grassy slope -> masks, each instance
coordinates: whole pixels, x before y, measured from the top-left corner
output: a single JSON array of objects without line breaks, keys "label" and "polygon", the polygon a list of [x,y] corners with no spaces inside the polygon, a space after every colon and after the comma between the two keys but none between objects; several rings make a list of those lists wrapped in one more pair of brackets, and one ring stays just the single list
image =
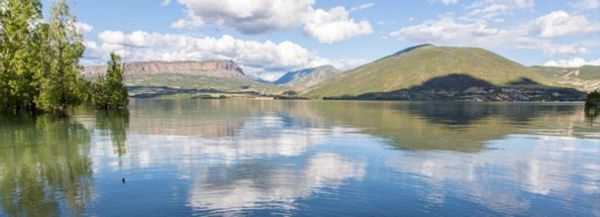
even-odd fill
[{"label": "grassy slope", "polygon": [[573,71],[575,68],[554,67],[535,66],[531,66],[530,68],[537,71],[543,75],[549,78],[553,78],[551,79],[557,78],[563,76],[571,71]]},{"label": "grassy slope", "polygon": [[586,80],[596,80],[600,79],[600,66],[582,66],[580,69],[580,78]]},{"label": "grassy slope", "polygon": [[421,84],[429,79],[454,73],[463,73],[499,85],[506,84],[524,78],[528,78],[545,85],[553,83],[549,79],[535,71],[484,49],[474,48],[439,47],[431,45],[427,45],[408,49],[365,65],[345,73],[306,92],[305,96],[314,97],[355,95],[372,92],[389,91],[412,87]]}]

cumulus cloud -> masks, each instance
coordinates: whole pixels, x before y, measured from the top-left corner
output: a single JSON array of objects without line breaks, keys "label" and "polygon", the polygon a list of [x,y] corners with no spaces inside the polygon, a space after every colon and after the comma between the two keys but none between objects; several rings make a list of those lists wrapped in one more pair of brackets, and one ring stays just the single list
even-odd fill
[{"label": "cumulus cloud", "polygon": [[356,22],[349,18],[349,12],[343,7],[335,7],[328,11],[326,11],[319,9],[314,12],[308,20],[304,28],[305,34],[316,39],[320,42],[329,44],[345,40],[356,35],[364,35],[373,33],[372,27],[368,21],[364,21]]},{"label": "cumulus cloud", "polygon": [[457,22],[453,17],[443,17],[439,19],[426,21],[424,23],[416,25],[404,27],[397,31],[391,33],[391,36],[402,39],[420,42],[447,41],[466,40],[477,39],[496,35],[505,34],[506,32],[498,29],[492,28],[484,21],[469,23],[463,23]]},{"label": "cumulus cloud", "polygon": [[592,10],[600,7],[600,0],[578,0],[580,1],[575,1],[570,3],[569,5],[574,8],[581,10]]},{"label": "cumulus cloud", "polygon": [[490,49],[501,49],[505,48],[538,50],[547,55],[564,55],[579,56],[589,54],[591,49],[600,46],[600,40],[568,42],[570,40],[554,40],[554,36],[589,35],[600,31],[600,24],[592,22],[583,15],[572,15],[562,11],[558,11],[550,13],[533,20],[510,26],[498,24],[497,19],[492,20],[481,17],[476,19],[470,14],[479,13],[495,14],[523,8],[529,8],[535,5],[535,1],[515,0],[510,1],[488,0],[469,5],[464,14],[447,14],[418,24],[405,26],[389,34],[392,38],[421,43],[437,43],[449,45],[482,47]]},{"label": "cumulus cloud", "polygon": [[77,32],[84,35],[91,32],[93,30],[93,26],[87,23],[81,22],[77,22],[74,24]]},{"label": "cumulus cloud", "polygon": [[321,57],[316,53],[290,41],[285,41],[277,43],[270,41],[241,40],[228,35],[220,37],[199,37],[183,34],[167,34],[139,31],[128,33],[120,31],[104,31],[98,34],[98,41],[86,41],[85,44],[87,48],[85,58],[87,64],[99,64],[103,63],[109,52],[115,52],[123,56],[126,61],[144,61],[157,60],[170,61],[193,60],[229,59],[236,62],[247,72],[252,74],[279,73],[328,64],[349,67],[354,64],[361,64],[357,61],[347,60],[331,60]]},{"label": "cumulus cloud", "polygon": [[555,11],[541,17],[536,20],[537,27],[539,28],[540,36],[545,37],[554,37],[572,35],[581,35],[593,33],[600,32],[600,23],[594,23],[588,20],[586,16],[582,15],[571,15],[565,11],[559,10],[561,11]]},{"label": "cumulus cloud", "polygon": [[238,0],[223,0],[219,1],[209,0],[179,0],[178,2],[187,8],[188,15],[187,19],[192,23],[199,25],[205,25],[226,26],[234,28],[243,33],[250,34],[263,33],[275,30],[290,29],[301,25],[304,18],[312,9],[312,5],[314,4],[314,0],[301,0],[293,1],[271,0],[240,1]]},{"label": "cumulus cloud", "polygon": [[587,61],[584,59],[580,57],[574,57],[576,58],[561,60],[553,60],[549,61],[544,64],[545,66],[558,67],[580,67],[586,65],[591,65],[600,66],[600,59]]},{"label": "cumulus cloud", "polygon": [[[344,7],[335,7],[328,11],[314,8],[315,0],[297,0],[293,1],[277,0],[260,0],[250,1],[228,0],[215,1],[211,0],[177,0],[187,9],[187,17],[174,22],[171,26],[178,29],[187,28],[195,28],[205,26],[212,26],[220,28],[225,27],[230,27],[244,34],[255,34],[264,33],[281,30],[287,30],[299,27],[305,26],[306,35],[314,37],[321,42],[326,43],[331,43],[350,38],[357,35],[368,34],[372,33],[371,24],[367,21],[356,22],[349,17],[349,13]],[[365,9],[374,5],[374,3],[359,6],[353,10]],[[330,32],[324,32],[322,28],[331,28]]]},{"label": "cumulus cloud", "polygon": [[535,7],[535,0],[483,0],[481,1],[477,1],[468,7],[469,10],[468,15],[474,17],[479,17],[489,19],[493,19],[499,16],[510,12],[515,10],[530,9]]}]

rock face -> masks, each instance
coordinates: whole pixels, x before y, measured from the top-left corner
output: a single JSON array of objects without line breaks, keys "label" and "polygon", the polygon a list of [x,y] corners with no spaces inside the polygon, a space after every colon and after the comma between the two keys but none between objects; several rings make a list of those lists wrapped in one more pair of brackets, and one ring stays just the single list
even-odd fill
[{"label": "rock face", "polygon": [[[184,61],[172,62],[156,61],[140,62],[124,63],[124,72],[126,77],[133,76],[156,75],[166,75],[170,74],[179,75],[193,75],[213,77],[224,78],[240,78],[245,77],[245,74],[237,64],[230,60],[219,60],[215,61]],[[85,68],[82,75],[89,76],[106,73],[106,66],[91,66]]]},{"label": "rock face", "polygon": [[318,67],[300,70],[299,71],[289,72],[284,75],[273,83],[275,84],[283,86],[292,88],[298,90],[302,90],[314,86],[332,78],[341,73],[342,72],[330,65],[327,65]]}]

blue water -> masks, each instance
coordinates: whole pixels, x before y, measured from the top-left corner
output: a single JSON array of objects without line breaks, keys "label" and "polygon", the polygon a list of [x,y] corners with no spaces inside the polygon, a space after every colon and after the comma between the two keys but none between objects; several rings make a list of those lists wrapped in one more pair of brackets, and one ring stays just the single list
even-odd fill
[{"label": "blue water", "polygon": [[134,100],[128,114],[109,114],[97,113],[84,108],[76,110],[68,121],[42,117],[33,120],[5,119],[0,129],[4,139],[0,140],[0,167],[1,215],[76,216],[403,216],[600,216],[600,121],[584,116],[582,106],[578,104],[505,103],[489,104],[447,103],[281,101],[280,101],[231,100]]}]

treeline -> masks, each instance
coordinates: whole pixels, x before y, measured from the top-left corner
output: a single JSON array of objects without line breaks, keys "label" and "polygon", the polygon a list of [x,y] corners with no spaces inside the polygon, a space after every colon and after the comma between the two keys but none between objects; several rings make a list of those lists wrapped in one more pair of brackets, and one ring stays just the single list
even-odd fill
[{"label": "treeline", "polygon": [[112,53],[107,73],[92,81],[85,80],[79,75],[83,68],[80,64],[85,48],[83,42],[83,36],[78,31],[76,26],[77,22],[76,17],[70,13],[70,9],[65,0],[57,0],[50,10],[50,17],[47,22],[43,21],[42,10],[42,4],[40,0],[0,0],[0,111],[7,113],[65,112],[67,108],[88,102],[100,109],[124,109],[128,106],[127,91],[123,83],[121,58]]}]

